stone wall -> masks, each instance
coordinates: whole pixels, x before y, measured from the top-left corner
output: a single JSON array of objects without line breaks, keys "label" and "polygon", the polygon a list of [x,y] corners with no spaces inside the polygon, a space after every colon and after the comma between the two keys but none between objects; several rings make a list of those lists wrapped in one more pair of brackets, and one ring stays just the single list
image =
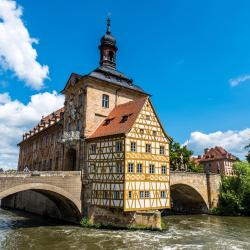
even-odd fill
[{"label": "stone wall", "polygon": [[[218,206],[219,190],[221,179],[220,175],[216,174],[195,173],[187,172],[171,172],[170,177],[170,184],[172,188],[175,186],[179,185],[180,187],[185,185],[193,189],[193,193],[198,193],[204,201],[206,204],[208,209],[211,208]],[[190,194],[187,194],[192,196],[191,192]],[[183,195],[185,194],[184,192]]]},{"label": "stone wall", "polygon": [[44,195],[34,191],[30,190],[26,191],[25,191],[14,194],[5,198],[1,201],[1,207],[4,208],[12,209],[16,209],[36,214],[46,217],[55,218],[60,220],[64,219],[60,211],[54,202]]},{"label": "stone wall", "polygon": [[96,224],[100,223],[100,224],[113,226],[123,228],[138,228],[157,229],[161,229],[161,213],[158,211],[148,211],[126,212],[121,211],[123,210],[117,209],[112,209],[102,208],[95,206],[91,206],[89,209],[88,217],[90,221],[92,224]]}]

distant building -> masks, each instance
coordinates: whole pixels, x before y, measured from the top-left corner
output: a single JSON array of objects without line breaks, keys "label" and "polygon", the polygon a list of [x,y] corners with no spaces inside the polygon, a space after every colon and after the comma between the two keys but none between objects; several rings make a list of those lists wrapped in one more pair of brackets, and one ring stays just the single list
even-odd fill
[{"label": "distant building", "polygon": [[216,146],[216,147],[210,149],[206,148],[203,155],[197,157],[196,162],[200,164],[204,167],[205,172],[215,173],[220,174],[227,175],[231,175],[233,171],[232,168],[234,162],[238,160],[238,158],[233,155],[225,150],[224,148]]}]

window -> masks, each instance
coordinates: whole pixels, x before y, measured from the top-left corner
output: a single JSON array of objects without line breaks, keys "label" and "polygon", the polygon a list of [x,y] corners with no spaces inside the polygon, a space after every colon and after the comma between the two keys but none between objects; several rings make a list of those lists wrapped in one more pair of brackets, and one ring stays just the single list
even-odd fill
[{"label": "window", "polygon": [[78,97],[78,105],[81,106],[83,105],[83,93],[80,93]]},{"label": "window", "polygon": [[146,115],[146,120],[149,121],[150,119],[150,115]]},{"label": "window", "polygon": [[113,51],[109,51],[108,54],[108,59],[113,62],[114,62],[114,52]]},{"label": "window", "polygon": [[167,173],[166,169],[167,171],[166,166],[161,166],[161,174],[165,175]]},{"label": "window", "polygon": [[165,154],[165,147],[164,146],[160,146],[160,154],[163,155]]},{"label": "window", "polygon": [[128,166],[128,173],[133,173],[134,171],[134,164],[133,163],[129,163]]},{"label": "window", "polygon": [[166,198],[166,191],[161,191],[160,194],[161,199],[162,198]]},{"label": "window", "polygon": [[103,191],[103,198],[106,199],[108,198],[108,192],[107,191]]},{"label": "window", "polygon": [[77,130],[76,128],[77,131],[81,131],[81,122],[79,118],[77,121]]},{"label": "window", "polygon": [[149,167],[149,172],[150,174],[154,174],[155,172],[155,166],[152,164],[150,164]]},{"label": "window", "polygon": [[122,173],[122,167],[121,163],[116,163],[116,173],[119,173],[117,174]]},{"label": "window", "polygon": [[96,154],[96,148],[97,148],[96,144],[91,144],[90,149],[90,153],[92,154]]},{"label": "window", "polygon": [[68,130],[70,133],[71,129],[71,124],[72,123],[68,122]]},{"label": "window", "polygon": [[109,125],[110,124],[112,119],[106,119],[104,123],[104,125]]},{"label": "window", "polygon": [[120,200],[120,195],[119,191],[114,191],[114,199],[118,200],[119,198]]},{"label": "window", "polygon": [[131,142],[131,152],[136,152],[136,142]]},{"label": "window", "polygon": [[97,169],[95,164],[90,164],[90,173],[94,173],[97,172]]},{"label": "window", "polygon": [[49,170],[52,170],[52,159],[49,159]]},{"label": "window", "polygon": [[109,108],[109,96],[105,94],[103,94],[102,97],[102,107],[107,108]]},{"label": "window", "polygon": [[142,173],[143,172],[142,168],[142,164],[137,164],[137,173]]},{"label": "window", "polygon": [[140,134],[144,134],[144,130],[142,129],[140,129]]},{"label": "window", "polygon": [[[59,161],[59,157],[56,157],[55,168],[55,170],[58,170]],[[39,164],[40,166],[40,163]],[[39,168],[40,168],[40,167],[39,166]]]},{"label": "window", "polygon": [[144,197],[144,191],[140,191],[140,199],[143,199]]},{"label": "window", "polygon": [[122,123],[123,123],[127,121],[128,119],[128,115],[126,115],[122,116],[121,124]]},{"label": "window", "polygon": [[132,199],[132,191],[129,191],[128,194],[128,198],[131,199]]},{"label": "window", "polygon": [[117,141],[115,147],[115,151],[118,152],[122,152],[122,141]]},{"label": "window", "polygon": [[153,136],[156,136],[157,135],[157,131],[152,131]]},{"label": "window", "polygon": [[145,191],[145,198],[150,198],[150,192],[149,191]]},{"label": "window", "polygon": [[146,144],[146,153],[150,153],[151,151],[151,144]]}]

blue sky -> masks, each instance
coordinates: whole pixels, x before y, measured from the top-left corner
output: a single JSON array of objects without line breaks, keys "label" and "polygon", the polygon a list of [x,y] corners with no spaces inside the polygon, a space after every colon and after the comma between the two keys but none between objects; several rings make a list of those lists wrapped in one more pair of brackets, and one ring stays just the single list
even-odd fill
[{"label": "blue sky", "polygon": [[[47,65],[49,70],[48,79],[41,75],[39,84],[44,86],[35,89],[30,76],[23,76],[17,70],[18,66],[11,66],[11,61],[6,64],[5,53],[0,51],[0,57],[2,62],[0,68],[0,93],[4,94],[8,93],[9,103],[18,100],[23,106],[32,105],[31,96],[35,96],[39,93],[51,93],[62,90],[71,72],[86,74],[98,66],[99,58],[98,46],[100,38],[105,33],[107,13],[112,12],[112,34],[116,37],[119,49],[117,57],[118,69],[130,77],[148,92],[152,94],[152,100],[168,134],[181,143],[189,140],[190,148],[194,150],[196,154],[200,153],[204,146],[212,146],[219,144],[234,153],[242,157],[245,153],[243,149],[250,135],[250,17],[249,13],[250,1],[213,1],[181,1],[159,0],[151,1],[147,0],[141,1],[94,0],[88,1],[75,0],[67,1],[62,0],[44,1],[17,0],[16,5],[22,8],[22,14],[18,17],[22,22],[30,37],[38,39],[38,44],[30,43],[39,56],[34,60],[41,66]],[[5,22],[0,9],[0,25]],[[28,124],[36,123],[35,119],[26,123]],[[3,109],[7,102],[3,102]],[[10,46],[13,41],[9,41]],[[40,72],[45,72],[44,68]],[[19,42],[18,38],[15,43]]]}]

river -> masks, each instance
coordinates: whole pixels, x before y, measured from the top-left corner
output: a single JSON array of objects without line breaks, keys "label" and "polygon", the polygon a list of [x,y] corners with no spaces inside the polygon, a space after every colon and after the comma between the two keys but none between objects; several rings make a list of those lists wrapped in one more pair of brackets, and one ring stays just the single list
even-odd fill
[{"label": "river", "polygon": [[65,225],[42,219],[41,217],[29,215],[24,213],[17,213],[0,209],[0,250],[26,250],[30,249],[39,250],[52,250],[58,249],[62,250],[75,249],[85,249],[89,250],[102,249],[138,249],[142,250],[153,249],[214,249],[250,249],[250,218],[238,217],[223,217],[203,215],[168,216],[164,218],[168,225],[168,229],[162,232],[121,230],[116,231],[112,230],[105,230],[87,229],[72,225]]}]

